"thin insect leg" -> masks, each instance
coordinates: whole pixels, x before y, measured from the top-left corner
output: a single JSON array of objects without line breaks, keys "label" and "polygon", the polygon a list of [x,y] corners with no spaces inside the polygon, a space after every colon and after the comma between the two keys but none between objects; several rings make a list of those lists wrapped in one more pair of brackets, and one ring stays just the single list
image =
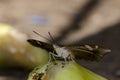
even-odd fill
[{"label": "thin insect leg", "polygon": [[53,53],[51,53],[53,59],[55,63],[56,64],[57,64],[57,60],[56,60],[55,56],[58,56]]},{"label": "thin insect leg", "polygon": [[75,61],[74,60],[71,56],[71,61]]},{"label": "thin insect leg", "polygon": [[50,63],[52,60],[52,58],[55,62],[56,60],[55,56],[58,57],[58,56],[51,52],[49,52],[49,59],[48,63]]},{"label": "thin insect leg", "polygon": [[71,61],[74,61],[74,57],[71,53],[70,56]]},{"label": "thin insect leg", "polygon": [[51,53],[53,56],[57,57],[59,56],[53,53]]},{"label": "thin insect leg", "polygon": [[48,54],[49,58],[48,64],[49,63],[52,61],[51,55],[51,52],[49,52],[49,56]]},{"label": "thin insect leg", "polygon": [[67,59],[65,58],[64,57],[64,62],[67,63]]},{"label": "thin insect leg", "polygon": [[74,61],[74,58],[72,54],[71,54],[67,57],[68,61]]},{"label": "thin insect leg", "polygon": [[57,63],[57,61],[54,54],[52,54],[53,59],[55,62],[56,65]]}]

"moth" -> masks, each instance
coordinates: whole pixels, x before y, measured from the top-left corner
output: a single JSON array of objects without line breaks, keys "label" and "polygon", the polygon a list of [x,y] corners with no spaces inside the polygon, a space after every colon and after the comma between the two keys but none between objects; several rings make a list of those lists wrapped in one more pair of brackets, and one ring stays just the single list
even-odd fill
[{"label": "moth", "polygon": [[[106,55],[107,52],[111,52],[110,51],[109,49],[102,48],[96,45],[91,46],[89,45],[72,46],[62,46],[55,44],[51,44],[43,42],[38,40],[32,39],[28,39],[27,41],[32,45],[36,47],[42,48],[43,49],[53,54],[56,58],[57,59],[71,60],[75,58],[76,59],[81,59],[93,61],[97,61],[101,59],[104,55]],[[40,35],[41,36],[40,34],[34,31],[35,33]],[[51,38],[51,34],[49,32],[49,34]]]}]

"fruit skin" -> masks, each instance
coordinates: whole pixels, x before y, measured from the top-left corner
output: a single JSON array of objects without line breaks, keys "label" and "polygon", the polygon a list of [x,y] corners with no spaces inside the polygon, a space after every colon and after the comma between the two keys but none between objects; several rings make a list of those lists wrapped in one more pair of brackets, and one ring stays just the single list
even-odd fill
[{"label": "fruit skin", "polygon": [[[35,68],[37,69],[34,69],[32,73],[31,72],[28,78],[28,80],[39,80],[39,79],[41,80],[109,80],[105,78],[99,75],[98,75],[91,71],[83,67],[77,63],[73,61],[72,61],[65,63],[62,61],[58,61],[56,65],[55,66],[54,62],[49,63],[51,64],[47,64],[45,66],[41,67],[42,66]],[[47,71],[46,71],[42,77],[38,77],[40,78],[38,79],[33,79],[33,77],[37,74],[38,74],[42,73],[43,69],[44,71],[45,69],[47,65],[48,65]]]}]

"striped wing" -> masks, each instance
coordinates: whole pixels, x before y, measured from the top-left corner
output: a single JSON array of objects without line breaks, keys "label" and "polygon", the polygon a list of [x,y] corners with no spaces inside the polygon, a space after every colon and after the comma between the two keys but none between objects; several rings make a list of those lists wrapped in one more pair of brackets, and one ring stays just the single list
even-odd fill
[{"label": "striped wing", "polygon": [[100,48],[97,46],[92,46],[87,45],[83,46],[68,46],[67,49],[70,50],[75,57],[77,59],[81,59],[93,61],[97,61],[101,59],[101,57],[102,59],[104,55],[108,52],[110,52],[110,50],[108,49]]}]

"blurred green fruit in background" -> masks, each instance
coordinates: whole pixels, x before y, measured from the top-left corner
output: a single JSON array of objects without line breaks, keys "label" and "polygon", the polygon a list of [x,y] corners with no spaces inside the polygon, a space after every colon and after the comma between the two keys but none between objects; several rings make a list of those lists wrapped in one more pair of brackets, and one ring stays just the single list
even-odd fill
[{"label": "blurred green fruit in background", "polygon": [[18,67],[28,69],[32,69],[38,65],[42,65],[46,64],[48,60],[48,56],[47,52],[43,50],[40,48],[35,47],[31,45],[27,42],[27,40],[29,37],[25,34],[21,32],[13,27],[10,26],[6,24],[0,24],[0,67],[4,68],[6,67],[8,68],[13,67],[11,68],[16,67]]}]

